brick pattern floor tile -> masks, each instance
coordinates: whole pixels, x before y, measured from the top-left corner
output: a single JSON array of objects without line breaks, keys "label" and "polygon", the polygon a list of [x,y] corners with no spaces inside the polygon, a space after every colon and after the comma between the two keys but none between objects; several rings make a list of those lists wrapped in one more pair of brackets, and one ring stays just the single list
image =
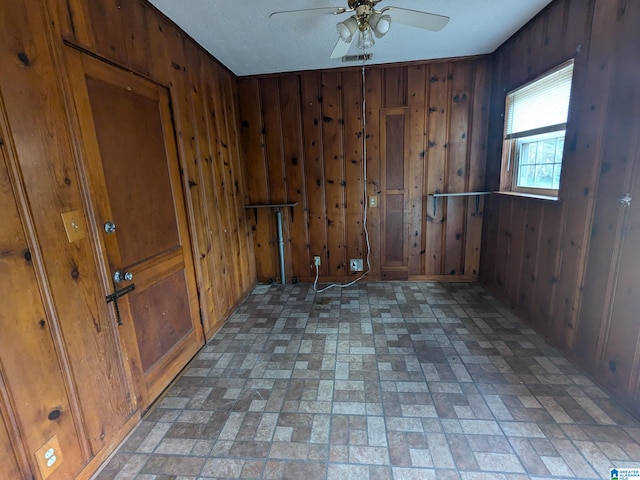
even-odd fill
[{"label": "brick pattern floor tile", "polygon": [[573,364],[478,285],[466,283],[371,282],[318,294],[308,285],[259,285],[197,356],[102,469],[95,480],[211,480],[216,479],[375,480],[450,479],[454,480],[609,479],[609,467],[640,466],[640,424]]}]

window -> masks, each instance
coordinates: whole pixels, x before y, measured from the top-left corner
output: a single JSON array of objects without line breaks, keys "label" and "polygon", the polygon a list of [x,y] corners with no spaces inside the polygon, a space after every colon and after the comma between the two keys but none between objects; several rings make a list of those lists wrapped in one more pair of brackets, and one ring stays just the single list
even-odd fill
[{"label": "window", "polygon": [[506,100],[505,128],[501,182],[501,190],[550,196],[558,195],[571,88],[573,68],[573,59],[539,78],[509,93]]}]

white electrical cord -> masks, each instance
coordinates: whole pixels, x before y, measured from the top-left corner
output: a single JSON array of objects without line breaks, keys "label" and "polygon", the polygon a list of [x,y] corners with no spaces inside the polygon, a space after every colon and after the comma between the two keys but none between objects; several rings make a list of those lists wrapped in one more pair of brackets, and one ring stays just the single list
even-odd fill
[{"label": "white electrical cord", "polygon": [[317,285],[319,274],[318,265],[314,262],[316,274],[312,289],[318,294],[335,287],[344,288],[351,286],[359,281],[367,275],[371,270],[371,262],[370,258],[371,254],[369,235],[367,227],[367,213],[368,207],[367,184],[367,159],[366,136],[366,96],[365,73],[365,67],[366,55],[363,56],[362,73],[362,115],[363,169],[363,194],[364,198],[363,217],[363,228],[365,236],[365,241],[367,249],[367,270],[354,280],[344,284],[330,284],[321,289],[317,289]]}]

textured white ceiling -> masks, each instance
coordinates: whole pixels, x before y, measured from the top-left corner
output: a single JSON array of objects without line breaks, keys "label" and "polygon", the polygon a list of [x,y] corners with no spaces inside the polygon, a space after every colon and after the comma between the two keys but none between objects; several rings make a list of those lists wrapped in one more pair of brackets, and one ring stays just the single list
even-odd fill
[{"label": "textured white ceiling", "polygon": [[[345,66],[341,59],[329,59],[337,39],[335,24],[350,15],[321,15],[284,22],[267,18],[274,11],[346,6],[346,0],[149,0],[227,67],[239,76],[268,73],[333,68]],[[491,53],[552,0],[384,0],[376,7],[394,6],[449,16],[452,20],[439,32],[432,32],[393,22],[387,35],[378,40],[368,52],[374,57],[367,63],[374,64],[413,61]],[[362,53],[352,41],[349,55]]]}]

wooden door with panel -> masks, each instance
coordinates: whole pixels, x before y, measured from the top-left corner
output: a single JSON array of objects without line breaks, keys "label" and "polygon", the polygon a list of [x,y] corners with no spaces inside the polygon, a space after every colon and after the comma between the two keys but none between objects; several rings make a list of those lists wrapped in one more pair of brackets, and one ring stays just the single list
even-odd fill
[{"label": "wooden door with panel", "polygon": [[408,222],[409,200],[408,192],[409,172],[409,160],[408,155],[409,141],[408,136],[410,123],[409,118],[410,113],[409,109],[402,107],[381,109],[381,160],[382,198],[381,205],[382,209],[381,236],[381,278],[387,280],[406,280],[408,276],[408,246],[409,238],[408,231],[409,227]]},{"label": "wooden door with panel", "polygon": [[78,128],[82,136],[83,164],[95,229],[99,231],[100,244],[95,248],[102,268],[107,300],[113,304],[113,312],[117,316],[124,348],[131,361],[131,371],[140,394],[143,409],[151,403],[204,344],[204,337],[199,315],[196,284],[179,168],[175,136],[171,119],[169,92],[165,87],[67,47],[65,54],[78,120]]}]

